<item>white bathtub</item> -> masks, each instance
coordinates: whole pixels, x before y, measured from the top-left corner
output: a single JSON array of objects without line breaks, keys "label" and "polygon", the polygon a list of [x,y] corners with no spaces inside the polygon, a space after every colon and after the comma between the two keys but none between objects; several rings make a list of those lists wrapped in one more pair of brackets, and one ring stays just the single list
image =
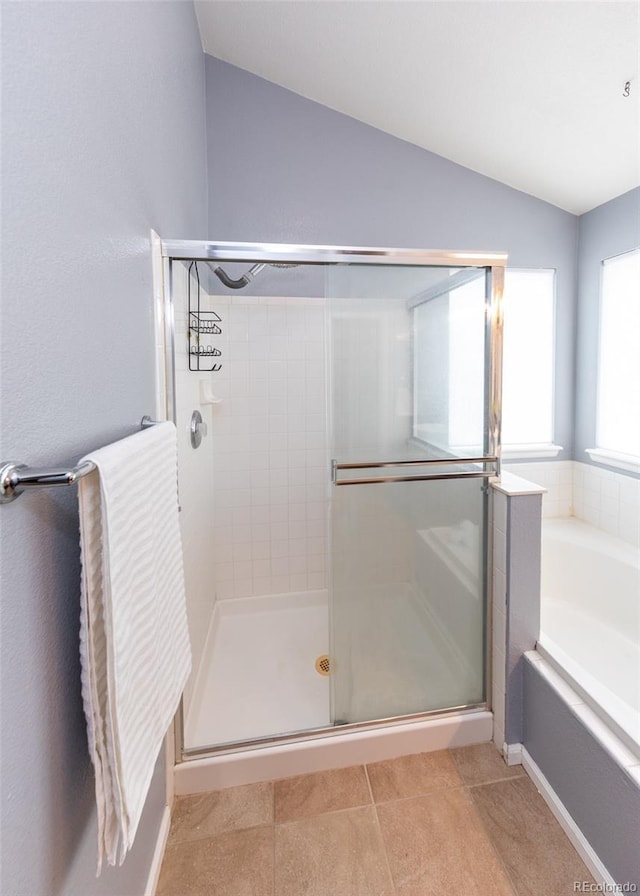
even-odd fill
[{"label": "white bathtub", "polygon": [[548,519],[543,522],[540,650],[569,681],[577,691],[634,751],[640,750],[640,552],[634,546],[575,519]]}]

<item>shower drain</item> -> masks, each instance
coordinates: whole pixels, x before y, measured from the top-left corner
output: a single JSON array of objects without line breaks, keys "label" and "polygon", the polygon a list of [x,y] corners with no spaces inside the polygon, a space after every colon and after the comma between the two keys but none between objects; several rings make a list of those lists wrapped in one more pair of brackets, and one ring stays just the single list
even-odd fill
[{"label": "shower drain", "polygon": [[321,675],[325,676],[329,676],[331,671],[330,666],[330,661],[329,656],[325,654],[318,657],[315,662],[315,667],[317,672]]}]

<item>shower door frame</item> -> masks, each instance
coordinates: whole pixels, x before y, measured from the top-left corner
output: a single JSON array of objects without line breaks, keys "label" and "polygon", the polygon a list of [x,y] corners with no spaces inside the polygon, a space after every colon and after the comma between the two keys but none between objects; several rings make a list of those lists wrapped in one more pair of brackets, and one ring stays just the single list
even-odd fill
[{"label": "shower door frame", "polygon": [[[507,253],[499,252],[427,250],[390,248],[212,241],[162,240],[164,341],[166,419],[176,421],[174,288],[172,262],[208,261],[252,264],[274,262],[301,265],[350,264],[462,268],[467,267],[484,268],[489,276],[485,322],[485,375],[487,406],[482,457],[456,458],[453,463],[483,463],[483,471],[424,475],[404,479],[454,479],[472,476],[492,482],[499,481],[501,458],[502,346],[503,326],[502,300]],[[491,653],[490,596],[492,592],[491,533],[488,515],[485,509],[485,559],[484,602],[485,610],[484,701],[479,703],[314,729],[287,734],[272,735],[231,744],[203,746],[185,750],[184,737],[184,697],[181,701],[174,720],[175,759],[176,763],[286,743],[292,743],[369,729],[376,729],[490,709]],[[336,486],[335,467],[328,474]],[[369,468],[397,464],[367,464]],[[493,464],[493,471],[486,470],[487,464]],[[384,482],[383,476],[375,481]]]}]

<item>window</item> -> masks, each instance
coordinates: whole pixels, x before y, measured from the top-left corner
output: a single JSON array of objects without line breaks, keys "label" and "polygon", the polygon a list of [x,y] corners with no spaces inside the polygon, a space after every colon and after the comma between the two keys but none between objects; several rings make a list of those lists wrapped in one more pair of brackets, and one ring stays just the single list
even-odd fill
[{"label": "window", "polygon": [[504,304],[502,438],[505,455],[518,454],[533,456],[557,453],[561,448],[553,446],[555,295],[555,271],[546,269],[532,270],[508,269],[505,274]]},{"label": "window", "polygon": [[596,436],[596,449],[589,452],[594,458],[609,463],[618,457],[619,465],[624,467],[625,456],[629,460],[631,469],[636,469],[640,460],[640,319],[640,249],[605,260],[602,265],[598,369]]},{"label": "window", "polygon": [[413,309],[414,344],[414,400],[413,435],[415,439],[458,455],[476,455],[482,450],[484,421],[485,278],[483,269],[452,270],[449,277],[436,287],[435,294],[421,297]]},{"label": "window", "polygon": [[[484,422],[485,356],[485,283],[480,271],[452,271],[447,290],[421,299],[413,308],[414,345],[414,397],[413,438],[462,455],[482,451]],[[503,442],[505,456],[553,456],[561,449],[553,444],[555,296],[555,272],[551,270],[512,270],[505,272],[503,370]]]}]

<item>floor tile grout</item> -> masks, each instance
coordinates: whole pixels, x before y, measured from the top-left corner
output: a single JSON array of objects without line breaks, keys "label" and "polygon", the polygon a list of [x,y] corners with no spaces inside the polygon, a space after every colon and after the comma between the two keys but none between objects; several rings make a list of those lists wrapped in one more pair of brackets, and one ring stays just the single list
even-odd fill
[{"label": "floor tile grout", "polygon": [[467,785],[462,782],[459,784],[451,785],[434,788],[427,791],[413,793],[407,796],[397,797],[390,799],[380,800],[374,803],[374,805],[389,805],[393,803],[405,802],[417,798],[424,798],[450,790],[458,790],[465,789]]},{"label": "floor tile grout", "polygon": [[369,774],[368,766],[365,764],[361,767],[363,767],[364,771],[372,804],[375,805],[375,801],[372,787]]},{"label": "floor tile grout", "polygon": [[[503,858],[501,851],[498,846],[494,841],[493,837],[477,807],[471,791],[472,787],[469,787],[469,794],[477,817],[481,827],[484,832],[489,844],[495,855],[515,896],[520,896],[518,888],[506,863]],[[514,780],[512,779],[499,779],[502,780]],[[472,785],[476,787],[483,785]]]},{"label": "floor tile grout", "polygon": [[480,787],[503,782],[517,780],[523,777],[528,777],[526,771],[523,769],[522,773],[515,775],[510,775],[489,780],[466,784],[467,787],[473,788]]},{"label": "floor tile grout", "polygon": [[[499,865],[502,869],[514,896],[519,896],[519,892],[508,868],[497,845],[495,843],[476,805],[471,792],[471,787],[467,787],[475,814],[481,830],[483,831],[489,845]],[[503,780],[510,780],[508,779],[500,779]]]},{"label": "floor tile grout", "polygon": [[277,875],[276,871],[277,861],[276,827],[275,814],[275,788],[274,786],[273,813],[273,835],[272,839],[273,845],[273,858],[272,881],[272,896],[275,896],[276,892],[276,883]]},{"label": "floor tile grout", "polygon": [[227,834],[255,830],[261,828],[266,828],[274,826],[274,822],[266,822],[255,824],[244,827],[224,829],[213,834],[209,832],[201,836],[193,837],[186,839],[171,841],[167,841],[167,849],[191,843],[200,842],[206,840],[212,840]]},{"label": "floor tile grout", "polygon": [[308,821],[330,815],[338,815],[357,810],[370,808],[374,804],[370,803],[365,803],[357,805],[335,809],[317,813],[312,815],[306,815],[301,817],[275,823],[275,827],[282,827],[293,824],[297,824],[306,821]]},{"label": "floor tile grout", "polygon": [[391,868],[386,842],[378,814],[378,804],[373,803],[374,814],[377,828],[379,833],[385,860],[385,865],[387,869],[393,892],[397,896],[397,891]]}]

